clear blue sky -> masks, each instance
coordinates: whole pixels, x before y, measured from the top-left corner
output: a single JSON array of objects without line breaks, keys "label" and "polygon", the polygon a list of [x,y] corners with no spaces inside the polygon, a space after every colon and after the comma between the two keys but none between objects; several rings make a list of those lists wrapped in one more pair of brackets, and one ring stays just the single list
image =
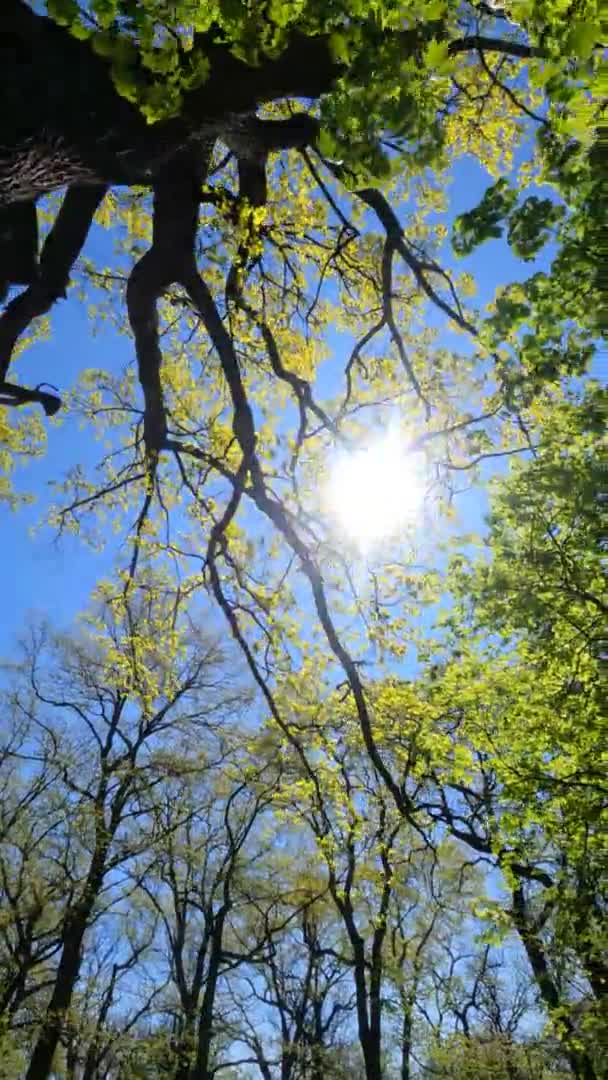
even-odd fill
[{"label": "clear blue sky", "polygon": [[[55,624],[66,625],[85,604],[96,581],[110,570],[116,549],[111,536],[103,553],[94,552],[75,537],[63,537],[58,543],[47,527],[32,533],[52,498],[48,482],[60,479],[67,469],[77,461],[89,466],[98,459],[101,447],[92,440],[90,430],[82,431],[75,417],[64,411],[60,425],[49,424],[47,456],[18,471],[16,486],[35,494],[36,504],[13,513],[5,509],[0,520],[0,556],[5,573],[0,631],[0,655],[5,657],[30,614],[49,616]],[[133,353],[130,339],[108,328],[93,337],[84,306],[73,295],[56,306],[52,314],[51,340],[36,345],[21,359],[19,370],[24,382],[30,385],[43,381],[54,383],[64,392],[75,384],[80,371],[93,366],[118,371]],[[504,241],[491,241],[465,263],[478,282],[478,301],[487,303],[498,284],[529,275],[531,267],[513,258]],[[476,164],[459,162],[454,169],[454,180],[450,195],[450,218],[475,205],[490,181]],[[479,488],[462,499],[471,528],[479,528],[485,501]],[[89,237],[84,253],[108,263],[109,236],[96,228]]]}]

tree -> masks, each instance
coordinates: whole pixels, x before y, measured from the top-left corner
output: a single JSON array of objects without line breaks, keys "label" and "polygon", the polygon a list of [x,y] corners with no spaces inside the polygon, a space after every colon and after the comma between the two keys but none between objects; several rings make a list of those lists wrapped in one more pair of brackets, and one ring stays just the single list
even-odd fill
[{"label": "tree", "polygon": [[[313,859],[320,888],[326,895],[322,921],[311,931],[312,910],[304,930],[306,977],[296,972],[283,982],[279,977],[285,970],[270,957],[267,976],[272,988],[260,997],[267,1003],[273,1001],[281,1013],[283,1045],[292,1043],[291,1020],[305,1024],[307,995],[301,991],[324,961],[339,986],[346,971],[352,980],[351,1025],[356,1026],[366,1080],[379,1080],[392,1066],[392,1058],[399,1060],[399,1075],[409,1077],[414,1047],[414,1023],[426,1018],[425,1003],[434,992],[434,975],[453,991],[454,970],[445,971],[450,938],[460,935],[464,942],[472,900],[477,894],[474,868],[464,861],[459,850],[435,836],[424,810],[424,784],[412,783],[407,815],[396,807],[384,781],[370,763],[351,706],[337,696],[321,705],[314,698],[315,680],[309,688],[299,683],[284,687],[284,714],[290,719],[282,729],[283,775],[276,801],[289,828],[314,839]],[[376,722],[380,715],[381,692],[375,700]],[[328,925],[326,905],[335,909]],[[344,1009],[334,992],[334,1008]],[[331,1061],[335,1048],[331,1046],[325,1061]],[[316,997],[321,1005],[326,995]],[[341,1024],[346,1032],[347,1016]]]},{"label": "tree", "polygon": [[[532,449],[495,483],[486,554],[454,557],[444,580],[453,597],[434,638],[424,631],[429,666],[412,682],[392,676],[365,686],[374,732],[370,750],[350,689],[340,685],[323,696],[322,669],[311,661],[288,673],[263,700],[272,707],[266,725],[235,732],[227,722],[240,697],[212,676],[202,711],[186,673],[204,663],[200,637],[175,618],[191,584],[177,594],[146,566],[101,589],[106,623],[92,622],[88,640],[69,647],[58,637],[61,678],[39,662],[45,639],[35,636],[8,699],[10,723],[3,747],[3,830],[10,852],[3,878],[15,912],[16,939],[6,923],[9,1019],[19,1053],[36,1046],[57,977],[67,917],[88,875],[96,833],[85,813],[103,757],[92,763],[89,734],[112,721],[115,692],[128,689],[132,704],[115,730],[121,747],[140,745],[133,768],[120,770],[121,757],[110,754],[115,785],[135,784],[125,809],[138,828],[122,827],[119,847],[105,865],[121,872],[87,913],[77,974],[82,981],[97,969],[96,927],[113,926],[117,966],[134,964],[137,981],[146,988],[140,948],[159,941],[160,921],[138,942],[125,935],[122,911],[142,914],[126,881],[142,889],[178,951],[171,972],[208,958],[207,945],[215,939],[222,962],[221,994],[204,975],[199,988],[210,1002],[206,1035],[225,1044],[226,1056],[211,1057],[195,1076],[230,1070],[238,1044],[249,1046],[262,1076],[274,1076],[277,1046],[251,1018],[252,999],[282,1018],[281,1070],[314,1069],[323,1046],[322,1069],[340,1068],[349,1047],[336,1043],[330,1020],[343,1005],[345,1018],[354,1006],[366,1077],[417,1068],[431,1043],[430,1071],[462,1059],[462,1069],[564,1072],[587,1078],[602,1075],[596,1049],[602,1032],[602,837],[597,827],[602,795],[596,764],[601,696],[600,558],[593,545],[601,525],[601,480],[595,444],[602,395],[592,383],[584,394],[549,395],[524,424]],[[57,1031],[69,1067],[78,1068],[78,1032],[94,1031],[82,1039],[85,1063],[111,1045],[103,1067],[109,1076],[180,1067],[181,1018],[171,1031],[158,1025],[167,978],[156,968],[151,1001],[134,1025],[118,997],[105,1021],[72,985],[71,1012]],[[520,1037],[510,1018],[529,1014],[527,1001],[504,1011],[489,947],[498,938],[527,958],[541,1006],[562,1048]],[[222,818],[234,791],[257,801],[261,776],[276,797],[268,808],[270,835],[288,840],[285,857],[275,863],[248,815]],[[204,904],[205,888],[224,890],[229,879],[229,920],[215,937],[222,910]],[[501,872],[501,894],[485,899],[485,868]],[[172,724],[164,705],[183,685],[190,687]],[[76,726],[49,724],[47,715],[71,710]],[[454,941],[454,927],[471,918],[471,940]],[[102,1008],[112,976],[91,982]],[[26,957],[15,983],[11,956]],[[175,937],[179,927],[192,933],[191,946]],[[193,725],[199,736],[193,754],[188,739]],[[277,885],[288,868],[290,885]],[[458,847],[446,847],[446,830]],[[250,862],[262,850],[266,863]]]},{"label": "tree", "polygon": [[446,995],[446,1004],[453,1006],[457,1022],[454,1030],[442,1026],[431,1034],[426,1064],[422,1068],[422,1076],[480,1077],[490,1074],[510,1080],[518,1080],[539,1075],[547,1079],[570,1076],[567,1064],[555,1040],[525,1033],[533,1011],[530,980],[513,966],[505,964],[506,957],[499,954],[493,963],[489,962],[490,950],[486,949],[472,980],[461,987],[457,1002]]},{"label": "tree", "polygon": [[[4,999],[9,1018],[27,1006],[37,1029],[27,1076],[49,1076],[54,1055],[69,1026],[68,1016],[81,971],[85,938],[100,918],[105,919],[121,904],[128,867],[151,843],[141,825],[154,810],[159,773],[182,768],[184,739],[204,729],[239,700],[227,682],[217,678],[220,651],[180,621],[180,598],[166,594],[162,580],[151,575],[135,589],[100,597],[99,613],[91,617],[87,633],[78,640],[36,632],[27,645],[24,662],[16,672],[17,684],[9,699],[14,726],[9,728],[4,755],[10,771],[16,759],[33,762],[34,774],[21,777],[4,846],[3,889],[12,917],[4,929],[8,952]],[[113,973],[114,983],[123,965],[133,965],[127,954]],[[134,941],[131,947],[136,959],[146,946]],[[18,743],[14,733],[25,727]]]},{"label": "tree", "polygon": [[[71,182],[42,248],[36,281],[8,303],[0,324],[4,405],[40,404],[52,414],[61,402],[47,389],[31,390],[6,380],[19,336],[63,293],[92,221],[127,228],[119,267],[85,267],[85,277],[110,300],[125,284],[128,319],[135,341],[137,372],[87,374],[81,408],[113,444],[99,484],[75,465],[58,523],[83,528],[83,514],[109,508],[131,535],[123,510],[137,503],[137,540],[158,538],[166,507],[183,498],[191,504],[192,535],[171,537],[172,555],[206,546],[206,581],[254,666],[252,637],[272,639],[275,668],[284,661],[293,565],[302,566],[331,659],[341,666],[355,696],[362,730],[370,730],[362,679],[339,637],[328,597],[335,544],[320,517],[311,477],[322,475],[332,445],[353,443],[371,429],[359,419],[362,408],[382,423],[382,402],[394,398],[411,447],[424,450],[444,481],[482,457],[518,451],[516,417],[545,383],[585,370],[596,335],[593,269],[598,191],[595,133],[599,23],[591,2],[566,21],[550,7],[522,4],[507,13],[423,3],[344,4],[266,5],[256,21],[244,6],[155,5],[50,3],[43,17],[21,0],[12,0],[2,27],[6,95],[2,192],[12,241],[11,208]],[[533,124],[539,140],[518,188],[502,176],[457,228],[453,244],[464,253],[505,225],[514,250],[528,260],[551,234],[558,252],[550,269],[499,292],[494,314],[484,323],[459,299],[456,277],[442,267],[429,218],[439,198],[425,180],[429,168],[441,187],[449,154],[470,151],[496,175],[508,171],[497,143],[527,141]],[[324,354],[319,342],[335,323],[354,339],[339,401],[319,402],[312,382]],[[469,335],[474,368],[457,352],[436,346],[434,364],[425,362],[436,335],[426,326],[429,306],[447,325]],[[40,436],[29,419],[5,430],[9,454],[27,449]],[[272,568],[242,520],[246,502],[256,511],[274,557]],[[404,201],[407,185],[417,196],[417,212],[405,230],[390,200]],[[555,185],[555,199],[519,198],[529,178]],[[266,182],[248,191],[254,170],[266,170]],[[184,339],[191,332],[198,342],[186,355]],[[289,415],[287,438],[277,415]]]},{"label": "tree", "polygon": [[[513,902],[508,915],[521,937],[543,1001],[566,1031],[575,1060],[583,1040],[594,1057],[597,1034],[602,1027],[608,976],[604,964],[605,894],[601,867],[605,860],[605,843],[598,826],[606,796],[596,758],[602,742],[602,691],[604,603],[601,559],[602,478],[596,443],[604,394],[593,382],[583,395],[552,396],[537,407],[535,441],[530,437],[531,456],[513,465],[510,475],[496,484],[487,543],[490,559],[454,557],[449,579],[457,604],[447,618],[455,660],[446,664],[430,690],[440,709],[452,702],[453,731],[460,746],[460,762],[437,810],[454,834],[477,850],[492,852],[506,875]],[[596,1005],[583,1011],[583,1033],[580,1028],[578,993],[572,994],[568,956],[585,981]],[[581,1075],[595,1075],[592,1063],[580,1061]],[[443,786],[453,765],[436,773]]]},{"label": "tree", "polygon": [[[27,909],[5,934],[7,1008],[38,1032],[28,1075],[47,1071],[60,1039],[70,1055],[69,1020],[83,955],[108,896],[125,900],[117,882],[150,854],[162,897],[172,894],[162,868],[183,859],[154,829],[137,836],[135,821],[150,824],[189,755],[166,718],[184,654],[195,669],[201,645],[177,638],[171,610],[209,593],[243,655],[257,695],[251,724],[263,732],[254,749],[286,801],[290,837],[307,835],[343,934],[365,1069],[374,1080],[393,1067],[381,1035],[387,987],[401,1020],[401,1070],[412,1061],[408,1028],[426,991],[414,957],[425,933],[398,926],[402,898],[392,868],[407,865],[417,836],[431,867],[469,858],[500,878],[501,900],[479,905],[495,932],[515,933],[574,1075],[588,1080],[599,1072],[593,1043],[606,976],[596,928],[603,922],[601,792],[595,761],[600,735],[599,669],[606,654],[599,564],[591,550],[602,530],[599,468],[591,465],[601,397],[592,387],[578,400],[603,324],[601,250],[602,173],[601,24],[598,6],[514,0],[504,11],[492,4],[402,0],[244,4],[50,0],[39,5],[9,0],[0,25],[3,101],[0,135],[0,286],[12,288],[0,318],[1,466],[42,449],[46,423],[65,404],[59,390],[15,382],[14,361],[46,332],[44,319],[74,279],[90,313],[133,335],[134,365],[83,373],[69,404],[105,443],[93,472],[77,462],[57,485],[51,524],[100,540],[114,527],[123,541],[115,583],[102,587],[107,611],[118,610],[121,632],[65,668],[84,700],[62,685],[62,700],[84,711],[96,767],[70,731],[64,758],[52,725],[37,737],[31,772],[9,769],[7,826],[22,872],[4,882],[14,910]],[[337,455],[352,459],[387,429],[404,453],[421,458],[433,526],[424,545],[401,521],[368,554],[343,532],[327,490]],[[445,543],[459,481],[519,460],[496,494],[485,557],[467,569],[465,537],[445,573]],[[174,906],[207,940],[197,1000],[209,1003],[199,1071],[229,1070],[229,1055],[210,1061],[213,1032],[228,1032],[209,963],[237,922],[197,907],[173,891]],[[192,1024],[183,996],[177,1033],[159,1025],[152,1006],[131,1029],[129,1011],[101,1026],[128,1034],[128,1052],[112,1069],[171,1069],[171,1038]],[[520,265],[516,281],[500,283],[488,311],[475,304],[467,260],[481,243],[503,236]],[[441,222],[452,162],[466,158],[484,169],[489,186],[476,205]],[[17,725],[7,745],[29,744],[41,710],[60,708],[53,687],[41,687],[35,665],[24,736]],[[238,952],[257,972],[256,991],[272,972],[271,935]],[[82,251],[103,228],[117,241],[108,266]],[[453,989],[448,953],[430,950],[436,990]],[[430,634],[421,607],[450,604],[447,621]],[[255,833],[246,831],[229,866],[246,864]],[[60,847],[58,875],[43,874],[43,895],[32,884]],[[288,1028],[287,1046],[309,1039],[308,1021]],[[48,836],[33,813],[40,801],[55,815]],[[97,1001],[112,981],[102,964]],[[93,663],[102,687],[82,680]],[[0,496],[18,503],[7,477]],[[72,842],[74,806],[83,826]],[[262,1046],[256,1065],[274,1061]],[[299,985],[299,1008],[312,1004]],[[388,949],[390,916],[396,949]]]},{"label": "tree", "polygon": [[173,1022],[172,1050],[176,1061],[175,1080],[196,1080],[209,1075],[216,1056],[219,1031],[217,999],[225,973],[239,964],[228,948],[230,924],[237,910],[246,904],[238,883],[250,863],[266,856],[265,845],[254,840],[263,813],[272,796],[272,786],[265,781],[263,770],[256,777],[256,767],[238,752],[237,731],[231,733],[232,749],[224,733],[222,751],[222,772],[215,777],[212,771],[206,786],[188,777],[167,788],[163,806],[159,807],[161,844],[157,859],[144,875],[138,873],[139,885],[162,928],[168,980],[172,987],[174,1002],[166,1001],[165,1010]]},{"label": "tree", "polygon": [[[244,4],[230,8],[177,4],[165,11],[152,2],[134,7],[128,0],[79,7],[73,0],[50,0],[46,16],[35,13],[24,0],[11,0],[3,24],[5,118],[2,136],[3,275],[7,283],[29,283],[29,290],[7,306],[0,335],[4,401],[15,406],[37,401],[52,415],[61,402],[45,390],[29,390],[5,380],[18,336],[65,291],[72,268],[108,185],[146,185],[154,189],[154,234],[149,256],[132,270],[127,298],[145,404],[144,441],[149,454],[170,450],[155,315],[158,300],[172,284],[181,284],[216,348],[233,401],[237,441],[246,456],[251,424],[226,341],[221,348],[213,299],[199,279],[194,253],[200,201],[223,208],[239,238],[239,259],[246,264],[272,228],[257,235],[266,204],[268,154],[298,147],[332,206],[336,205],[305,151],[315,145],[334,178],[355,188],[355,195],[376,214],[385,232],[382,325],[388,328],[403,359],[391,303],[392,262],[398,252],[420,288],[455,324],[476,334],[453,295],[449,301],[438,292],[442,276],[452,294],[453,287],[438,264],[409,242],[381,191],[355,185],[364,176],[386,177],[395,163],[408,171],[440,162],[441,146],[468,132],[473,86],[480,83],[490,131],[476,130],[466,141],[486,161],[493,124],[508,120],[518,138],[518,121],[527,117],[538,123],[547,177],[559,181],[576,208],[563,229],[555,280],[575,271],[591,285],[590,262],[573,243],[573,227],[589,231],[590,206],[597,195],[589,144],[597,113],[584,88],[595,89],[600,33],[599,12],[591,1],[567,21],[558,8],[519,4],[510,15],[473,4],[463,11],[426,3],[338,3],[330,12],[316,0],[295,8],[288,3],[263,5],[256,20]],[[525,259],[534,254],[563,215],[560,207],[532,195],[521,204],[502,178],[478,209],[461,222],[459,250],[466,251],[509,221],[509,239]],[[524,292],[530,308],[510,294],[502,299],[490,336],[497,344],[515,330],[528,310],[545,323],[552,293],[536,275]],[[526,338],[521,369],[540,378],[580,365],[575,338],[561,354],[557,341],[542,353]],[[222,186],[203,191],[215,142],[219,137],[238,162],[238,199]],[[36,198],[67,184],[70,188],[37,262]],[[257,107],[286,98],[320,101],[320,118],[303,112],[273,120],[256,117]],[[256,304],[244,300],[235,265],[227,280],[229,300],[249,316],[268,344],[272,329]],[[520,63],[528,63],[531,83],[546,95],[546,115],[537,116],[516,83]],[[306,389],[294,371],[286,380],[305,414],[311,408]],[[341,236],[332,259],[338,259],[342,242],[353,230],[340,211]],[[410,384],[424,402],[419,375],[404,361]],[[572,310],[584,322],[579,287],[571,298]],[[273,362],[273,376],[285,379],[284,364]],[[542,331],[548,345],[556,326]],[[495,357],[502,372],[506,358]]]},{"label": "tree", "polygon": [[[234,1040],[246,1047],[265,1080],[277,1075],[283,1080],[298,1080],[309,1076],[313,1080],[327,1075],[336,1080],[343,1075],[340,1062],[349,1043],[347,1032],[351,1025],[354,1005],[349,968],[328,944],[335,941],[336,929],[326,904],[309,902],[299,910],[294,897],[289,904],[281,897],[276,906],[282,914],[282,921],[269,922],[269,911],[265,912],[267,946],[259,955],[259,960],[244,977],[231,981],[231,1029]],[[261,1038],[259,1018],[261,1014],[271,1030],[269,1035]]]},{"label": "tree", "polygon": [[514,1042],[508,1038],[498,1036],[481,1035],[473,1039],[451,1038],[436,1050],[428,1066],[428,1075],[438,1077],[454,1077],[458,1080],[476,1080],[491,1075],[500,1080],[526,1080],[539,1077],[543,1080],[561,1080],[569,1074],[562,1068],[559,1060],[550,1048],[536,1042]]}]

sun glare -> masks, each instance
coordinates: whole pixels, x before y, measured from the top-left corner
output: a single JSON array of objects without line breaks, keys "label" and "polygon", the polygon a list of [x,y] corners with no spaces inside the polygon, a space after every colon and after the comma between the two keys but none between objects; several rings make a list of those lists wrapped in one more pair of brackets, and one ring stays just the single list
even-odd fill
[{"label": "sun glare", "polygon": [[400,433],[391,430],[388,434],[360,449],[341,453],[331,469],[326,493],[328,509],[342,533],[361,547],[367,549],[377,543],[395,537],[416,518],[424,498],[424,474],[420,456],[407,451]]}]

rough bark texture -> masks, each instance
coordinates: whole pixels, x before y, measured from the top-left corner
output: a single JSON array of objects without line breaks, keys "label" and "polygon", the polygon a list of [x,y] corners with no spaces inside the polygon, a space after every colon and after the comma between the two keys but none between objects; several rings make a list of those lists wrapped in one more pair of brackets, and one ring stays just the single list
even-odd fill
[{"label": "rough bark texture", "polygon": [[[233,118],[255,110],[261,103],[287,96],[316,99],[328,92],[344,68],[333,59],[327,35],[307,36],[295,33],[280,57],[263,59],[255,68],[236,58],[212,30],[196,38],[194,45],[209,65],[209,75],[203,85],[185,96],[179,118],[149,125],[135,106],[119,95],[113,83],[109,62],[96,55],[88,41],[79,41],[49,19],[33,13],[24,0],[3,0],[0,16],[0,204],[26,200],[70,183],[152,184],[164,164],[190,142],[229,132]],[[518,42],[472,36],[449,41],[450,53],[490,51],[526,58],[538,51]],[[427,39],[444,37],[446,30],[439,22],[398,33],[404,58],[416,54]]]},{"label": "rough bark texture", "polygon": [[200,39],[197,46],[210,63],[210,74],[203,86],[186,97],[180,117],[150,126],[135,107],[120,96],[114,87],[108,63],[95,54],[87,42],[78,41],[47,18],[35,15],[21,0],[13,0],[0,17],[0,83],[3,108],[0,120],[0,205],[33,198],[69,183],[152,184],[168,161],[193,141],[213,137],[230,128],[234,116],[253,111],[259,104],[288,94],[315,98],[329,89],[340,69],[331,59],[326,39],[295,36],[280,58],[266,61],[253,69],[231,55],[228,49],[213,42],[213,33]]}]

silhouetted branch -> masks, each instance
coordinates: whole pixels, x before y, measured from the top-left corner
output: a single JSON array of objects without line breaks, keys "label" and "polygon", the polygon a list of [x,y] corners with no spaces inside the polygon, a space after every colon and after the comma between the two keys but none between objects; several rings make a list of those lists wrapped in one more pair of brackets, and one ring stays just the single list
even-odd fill
[{"label": "silhouetted branch", "polygon": [[37,280],[9,303],[0,317],[0,379],[4,379],[8,371],[13,351],[18,339],[30,326],[35,319],[49,312],[56,300],[66,295],[72,269],[87,237],[94,215],[106,192],[105,186],[69,187],[60,209],[42,248]]}]

